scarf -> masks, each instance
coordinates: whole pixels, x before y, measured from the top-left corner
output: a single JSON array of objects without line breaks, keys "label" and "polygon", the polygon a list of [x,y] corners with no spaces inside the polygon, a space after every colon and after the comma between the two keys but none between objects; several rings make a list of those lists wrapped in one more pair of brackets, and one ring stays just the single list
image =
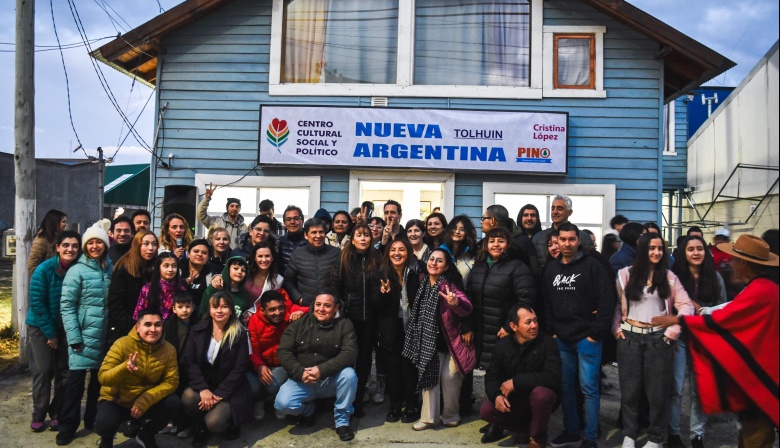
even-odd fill
[{"label": "scarf", "polygon": [[432,286],[426,275],[418,290],[414,304],[410,313],[402,355],[411,361],[418,371],[418,391],[432,389],[438,385],[439,373],[439,360],[436,350],[436,340],[439,324],[437,315],[439,300],[439,286],[442,281],[441,275]]},{"label": "scarf", "polygon": [[[185,289],[176,282],[172,281],[160,280],[160,288],[159,305],[163,321],[165,321],[171,316],[173,308],[173,295],[179,291],[185,291]],[[146,283],[141,290],[134,314],[132,318],[137,319],[138,313],[149,305],[149,300],[148,295],[150,288],[150,284]]]},{"label": "scarf", "polygon": [[780,375],[777,357],[780,335],[780,307],[777,284],[765,278],[757,278],[750,281],[743,291],[739,294],[724,308],[707,315],[685,317],[680,323],[688,336],[696,381],[704,413],[737,412],[758,407],[777,427],[780,410],[778,382]]}]

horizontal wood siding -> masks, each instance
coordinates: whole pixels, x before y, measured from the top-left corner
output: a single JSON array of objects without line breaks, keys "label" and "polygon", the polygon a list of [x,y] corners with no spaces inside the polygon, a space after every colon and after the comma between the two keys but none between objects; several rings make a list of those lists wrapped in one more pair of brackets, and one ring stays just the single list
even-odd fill
[{"label": "horizontal wood siding", "polygon": [[687,107],[687,98],[684,96],[675,100],[675,130],[674,141],[677,154],[673,156],[667,155],[663,156],[663,190],[669,190],[683,189],[687,187],[687,140],[688,130]]},{"label": "horizontal wood siding", "polygon": [[[244,175],[256,165],[259,107],[263,104],[287,104],[345,106],[369,106],[370,97],[272,97],[268,95],[271,16],[271,0],[237,0],[164,39],[158,86],[159,105],[168,104],[158,142],[160,154],[175,154],[173,171],[159,169],[154,203],[161,202],[164,185],[180,184],[193,185],[195,173]],[[659,108],[661,64],[655,57],[658,45],[625,26],[606,17],[579,2],[570,0],[546,0],[544,25],[603,25],[608,28],[604,38],[604,85],[607,92],[607,99],[577,99],[509,100],[442,98],[389,98],[389,107],[448,108],[454,109],[569,112],[569,176],[490,175],[493,182],[554,183],[578,184],[595,183],[615,183],[617,194],[616,212],[641,221],[658,220],[659,196]],[[321,206],[331,211],[357,205],[348,203],[349,170],[256,168],[255,175],[321,175]],[[455,213],[478,218],[482,211],[482,175],[474,173],[457,173],[455,187]]]}]

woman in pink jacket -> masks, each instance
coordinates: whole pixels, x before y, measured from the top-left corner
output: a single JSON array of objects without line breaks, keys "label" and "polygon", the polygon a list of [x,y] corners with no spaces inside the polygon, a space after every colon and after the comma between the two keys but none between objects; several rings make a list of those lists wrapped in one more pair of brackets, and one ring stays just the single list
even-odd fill
[{"label": "woman in pink jacket", "polygon": [[[436,427],[440,422],[449,428],[459,425],[459,395],[463,377],[474,369],[476,361],[474,347],[466,344],[461,337],[461,321],[472,312],[472,305],[462,290],[460,276],[447,253],[440,249],[434,249],[427,260],[427,273],[422,276],[413,307],[410,312],[402,355],[411,361],[418,371],[418,390],[422,391],[423,401],[420,420],[412,428],[418,431]],[[440,396],[443,400],[443,409],[440,409]]]}]

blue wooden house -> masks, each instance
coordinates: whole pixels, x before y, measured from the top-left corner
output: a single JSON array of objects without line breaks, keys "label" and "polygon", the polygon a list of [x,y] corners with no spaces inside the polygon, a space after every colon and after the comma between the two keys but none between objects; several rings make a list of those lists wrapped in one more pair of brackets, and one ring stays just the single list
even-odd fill
[{"label": "blue wooden house", "polygon": [[[195,187],[201,196],[209,183],[225,186],[223,191],[246,199],[242,212],[253,216],[260,198],[276,198],[277,214],[293,201],[309,216],[321,206],[331,211],[353,208],[366,199],[380,203],[391,196],[402,199],[405,219],[416,218],[438,205],[447,216],[466,214],[476,219],[487,205],[503,203],[514,215],[524,203],[535,203],[547,224],[550,196],[566,192],[574,201],[572,221],[601,234],[610,217],[618,212],[638,221],[660,221],[664,171],[664,106],[733,66],[733,62],[622,0],[537,0],[464,3],[441,0],[188,0],[96,50],[93,57],[156,88],[156,136],[150,201],[158,228],[167,194],[182,186]],[[398,124],[387,141],[367,128]],[[414,140],[416,126],[426,126],[428,140]],[[328,132],[339,137],[332,140],[315,138]],[[216,213],[224,203],[214,200]]]}]

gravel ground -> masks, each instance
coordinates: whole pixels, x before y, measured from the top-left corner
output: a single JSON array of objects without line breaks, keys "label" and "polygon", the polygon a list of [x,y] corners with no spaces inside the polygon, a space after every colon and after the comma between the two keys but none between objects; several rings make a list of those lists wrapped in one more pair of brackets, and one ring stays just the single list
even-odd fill
[{"label": "gravel ground", "polygon": [[[484,424],[477,415],[466,418],[458,428],[442,428],[419,432],[412,431],[411,425],[399,423],[383,423],[388,404],[379,405],[370,404],[366,408],[366,418],[352,422],[357,432],[356,438],[348,444],[339,441],[333,429],[332,413],[324,411],[318,412],[316,426],[309,429],[298,429],[291,420],[276,420],[269,411],[264,421],[244,424],[240,440],[228,442],[215,435],[211,439],[208,446],[233,447],[337,447],[350,445],[364,447],[396,447],[485,446],[480,443],[478,429]],[[55,433],[48,431],[41,433],[33,433],[29,430],[31,402],[29,371],[19,373],[0,375],[0,432],[3,438],[0,446],[13,447],[54,446]],[[614,386],[603,390],[601,404],[601,425],[603,433],[599,443],[603,447],[619,447],[623,436],[615,426],[619,404],[619,389]],[[708,448],[736,447],[736,421],[729,416],[719,415],[711,418],[705,443]],[[76,448],[96,447],[98,436],[82,429],[70,446]],[[190,447],[190,440],[181,440],[169,435],[157,435],[158,444],[163,447]],[[562,429],[562,414],[560,408],[554,413],[550,426],[550,436],[555,437]],[[688,440],[689,404],[686,390],[686,398],[683,405],[683,440]],[[138,446],[135,442],[119,435],[115,441],[115,447],[130,448]],[[617,385],[617,368],[608,365],[605,369],[610,384]],[[475,391],[481,392],[483,388],[482,377],[478,375],[475,379]],[[512,446],[512,437],[507,437],[495,445],[501,446]],[[476,408],[483,401],[484,397],[478,396]],[[637,446],[643,445],[645,440],[642,436]]]}]

